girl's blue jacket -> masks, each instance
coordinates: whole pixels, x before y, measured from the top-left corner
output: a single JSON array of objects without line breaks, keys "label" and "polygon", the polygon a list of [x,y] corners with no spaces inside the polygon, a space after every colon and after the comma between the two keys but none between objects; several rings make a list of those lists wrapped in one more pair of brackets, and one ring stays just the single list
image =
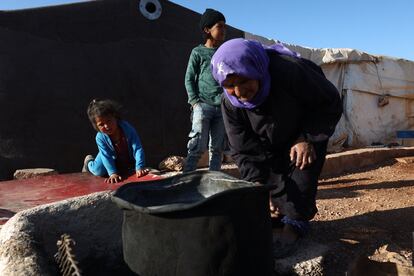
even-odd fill
[{"label": "girl's blue jacket", "polygon": [[[118,124],[123,131],[127,141],[129,153],[131,158],[135,159],[135,169],[137,170],[143,168],[145,165],[145,160],[144,151],[139,137],[135,129],[132,125],[127,122],[123,120],[119,120]],[[96,136],[96,143],[100,152],[102,157],[102,161],[109,175],[117,172],[115,164],[116,154],[115,149],[113,145],[109,136],[99,131]]]}]

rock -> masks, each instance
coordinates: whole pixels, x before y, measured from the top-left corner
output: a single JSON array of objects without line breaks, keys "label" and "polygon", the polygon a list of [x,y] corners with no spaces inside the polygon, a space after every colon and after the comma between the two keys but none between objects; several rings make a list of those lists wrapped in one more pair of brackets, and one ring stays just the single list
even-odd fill
[{"label": "rock", "polygon": [[353,276],[387,276],[391,275],[406,276],[414,276],[414,268],[409,266],[404,266],[396,263],[388,262],[380,262],[369,259],[368,257],[363,256],[358,258],[355,262],[351,264],[349,269],[346,275]]},{"label": "rock", "polygon": [[319,244],[313,241],[308,240],[304,240],[298,250],[293,256],[287,257],[283,259],[276,259],[274,265],[275,271],[277,275],[297,275],[301,276],[307,275],[311,275],[315,276],[324,275],[323,268],[323,262],[324,256],[328,250],[328,247],[325,245]]},{"label": "rock", "polygon": [[16,170],[14,173],[14,179],[24,179],[31,178],[39,176],[49,175],[58,174],[58,172],[53,169],[47,168],[31,168],[29,169],[24,169]]},{"label": "rock", "polygon": [[395,158],[398,162],[408,164],[414,163],[414,157],[403,157],[399,158]]},{"label": "rock", "polygon": [[122,230],[123,212],[112,201],[110,192],[106,191],[69,199],[49,204],[42,205],[19,212],[12,217],[0,230],[0,276],[29,275],[58,275],[53,255],[57,252],[57,242],[63,233],[68,233],[76,243],[74,250],[81,269],[85,275],[126,275],[119,271],[126,266],[123,262],[122,247]]},{"label": "rock", "polygon": [[184,162],[184,158],[180,156],[169,156],[160,162],[159,167],[160,170],[178,171],[182,171],[183,170]]},{"label": "rock", "polygon": [[389,262],[398,264],[404,266],[411,266],[412,263],[410,254],[405,254],[403,253],[408,253],[401,250],[400,251],[398,247],[399,246],[386,244],[376,249],[373,255],[368,258],[372,260],[380,262]]}]

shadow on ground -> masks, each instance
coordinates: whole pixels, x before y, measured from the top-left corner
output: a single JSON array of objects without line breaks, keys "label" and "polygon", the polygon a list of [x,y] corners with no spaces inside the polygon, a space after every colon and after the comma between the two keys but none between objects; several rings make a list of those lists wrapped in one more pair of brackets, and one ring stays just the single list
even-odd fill
[{"label": "shadow on ground", "polygon": [[344,275],[351,263],[361,256],[368,256],[373,254],[376,249],[385,244],[389,244],[398,249],[412,251],[412,234],[414,230],[414,207],[405,208],[383,211],[377,211],[347,218],[329,221],[316,221],[312,222],[312,231],[309,237],[310,239],[329,246],[329,251],[325,258],[324,268],[326,275]]},{"label": "shadow on ground", "polygon": [[[337,187],[330,189],[326,189],[326,188],[318,190],[318,199],[327,199],[342,198],[347,197],[345,198],[359,197],[359,191],[365,190],[382,189],[397,189],[401,188],[414,186],[414,180],[399,180],[397,181],[389,181],[381,182],[373,184],[366,184],[368,185],[361,184],[343,187]],[[363,178],[354,180],[355,182],[359,181],[368,180]],[[348,182],[353,182],[352,180]],[[345,183],[346,181],[341,182]]]}]

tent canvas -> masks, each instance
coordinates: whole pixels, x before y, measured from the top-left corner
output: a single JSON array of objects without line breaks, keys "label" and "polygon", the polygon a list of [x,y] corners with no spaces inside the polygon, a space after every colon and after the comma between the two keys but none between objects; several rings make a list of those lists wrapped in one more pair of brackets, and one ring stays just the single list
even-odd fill
[{"label": "tent canvas", "polygon": [[[287,47],[300,53],[302,57],[309,59],[321,66],[326,76],[338,89],[343,101],[344,113],[331,140],[330,151],[340,150],[338,146],[345,145],[349,147],[359,147],[368,146],[374,143],[388,144],[395,142],[399,142],[396,136],[396,131],[413,129],[414,125],[414,62],[412,61],[384,56],[376,56],[353,49],[341,48],[330,48],[318,49],[286,44]],[[251,34],[245,33],[245,38],[255,39],[266,45],[274,43],[275,41]]]}]

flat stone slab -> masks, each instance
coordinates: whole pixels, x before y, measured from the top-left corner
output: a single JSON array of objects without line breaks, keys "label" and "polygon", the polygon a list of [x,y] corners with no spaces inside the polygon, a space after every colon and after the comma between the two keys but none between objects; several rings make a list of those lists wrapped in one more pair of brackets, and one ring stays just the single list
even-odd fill
[{"label": "flat stone slab", "polygon": [[[396,159],[400,162],[410,163],[413,159],[414,163],[414,147],[402,147],[388,148],[382,147],[384,148],[367,148],[354,150],[350,150],[345,152],[330,154],[327,155],[321,175],[321,177],[327,177],[341,174],[353,171],[357,169],[361,169],[379,164],[387,160]],[[238,169],[235,164],[222,164],[222,171],[236,177],[240,177]]]},{"label": "flat stone slab", "polygon": [[32,178],[38,176],[40,176],[57,174],[59,173],[55,170],[50,168],[30,168],[28,169],[24,169],[16,170],[13,175],[14,179],[25,179]]},{"label": "flat stone slab", "polygon": [[414,157],[402,157],[400,158],[395,158],[398,162],[407,164],[411,164],[414,163]]},{"label": "flat stone slab", "polygon": [[414,156],[414,147],[396,147],[390,148],[385,147],[381,148],[366,148],[346,151],[341,153],[329,154],[326,156],[326,160],[322,171],[321,176],[328,176],[337,175],[349,172],[358,169],[375,165],[390,159],[403,157]]}]

